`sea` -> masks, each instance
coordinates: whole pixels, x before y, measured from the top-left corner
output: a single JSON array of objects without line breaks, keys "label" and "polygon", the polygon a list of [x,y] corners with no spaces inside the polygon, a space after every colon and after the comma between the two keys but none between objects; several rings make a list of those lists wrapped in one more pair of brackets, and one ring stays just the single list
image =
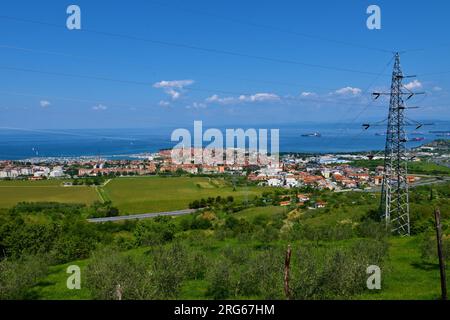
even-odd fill
[{"label": "sea", "polygon": [[[177,142],[171,142],[171,134],[174,128],[162,128],[96,129],[34,129],[0,128],[0,160],[20,160],[33,158],[66,157],[87,157],[92,156],[106,158],[126,159],[134,158],[136,154],[157,152],[161,149],[172,148]],[[386,127],[371,127],[366,130],[360,125],[353,124],[313,123],[259,126],[254,129],[279,129],[280,152],[312,153],[319,154],[384,150]],[[416,126],[408,127],[408,148],[413,148],[437,139],[450,139],[450,121],[438,121],[422,127],[416,130]],[[237,126],[217,127],[225,134],[225,128],[249,128],[241,125]],[[192,132],[194,128],[185,128]],[[205,141],[204,146],[209,143]]]}]

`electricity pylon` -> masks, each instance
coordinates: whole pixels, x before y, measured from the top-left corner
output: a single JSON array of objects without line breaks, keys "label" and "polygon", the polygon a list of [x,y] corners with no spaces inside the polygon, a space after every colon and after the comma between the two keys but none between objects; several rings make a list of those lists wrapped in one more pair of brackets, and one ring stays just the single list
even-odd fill
[{"label": "electricity pylon", "polygon": [[[400,54],[396,52],[394,66],[392,76],[391,89],[389,93],[374,92],[373,94],[376,100],[382,95],[390,95],[390,103],[387,124],[386,139],[384,157],[384,168],[380,207],[382,219],[385,220],[387,228],[390,228],[392,232],[401,236],[406,236],[410,235],[409,194],[407,170],[408,156],[406,145],[407,141],[405,126],[412,124],[405,122],[405,102],[402,96],[407,96],[405,100],[408,100],[417,94],[424,94],[422,93],[413,93],[402,84],[404,78],[415,77],[413,76],[404,76],[400,64]],[[363,124],[366,130],[372,125],[367,124]],[[413,125],[418,125],[416,129],[420,128],[422,124],[417,123]]]},{"label": "electricity pylon", "polygon": [[409,196],[407,173],[407,165],[406,144],[407,140],[404,125],[405,125],[404,116],[405,104],[404,106],[402,87],[403,89],[402,81],[404,77],[400,65],[400,56],[396,52],[395,61],[392,78],[390,97],[390,103],[386,136],[383,183],[382,187],[381,204],[380,204],[382,215],[386,222],[387,226],[392,228],[392,232],[404,236],[410,235]]}]

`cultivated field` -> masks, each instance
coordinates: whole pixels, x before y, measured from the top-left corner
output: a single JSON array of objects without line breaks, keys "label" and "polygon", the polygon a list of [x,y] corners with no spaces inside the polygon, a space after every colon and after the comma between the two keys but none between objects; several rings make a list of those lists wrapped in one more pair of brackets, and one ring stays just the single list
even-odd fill
[{"label": "cultivated field", "polygon": [[53,202],[76,203],[80,203],[89,204],[99,199],[98,195],[95,189],[91,187],[82,186],[66,187],[62,186],[63,181],[59,180],[46,180],[42,181],[0,181],[0,208],[9,208],[20,202]]},{"label": "cultivated field", "polygon": [[222,179],[214,179],[202,177],[129,177],[112,179],[105,187],[97,187],[80,186],[62,187],[63,181],[59,180],[29,181],[0,181],[0,208],[9,208],[20,202],[57,202],[90,204],[95,201],[106,200],[111,200],[114,206],[120,209],[121,214],[132,213],[146,213],[186,209],[192,201],[204,198],[221,196],[222,197],[232,196],[236,200],[242,200],[247,197],[251,198],[261,193],[265,189],[256,187],[237,187],[233,192],[233,187],[229,185]]},{"label": "cultivated field", "polygon": [[263,192],[264,188],[252,187],[237,187],[233,192],[233,187],[226,184],[223,179],[214,179],[203,177],[131,177],[129,178],[118,178],[113,180],[102,188],[102,195],[112,201],[113,205],[119,208],[121,214],[130,213],[146,213],[186,209],[192,201],[204,198],[221,196],[222,197],[232,196],[236,200],[244,200],[246,197],[251,198]]}]

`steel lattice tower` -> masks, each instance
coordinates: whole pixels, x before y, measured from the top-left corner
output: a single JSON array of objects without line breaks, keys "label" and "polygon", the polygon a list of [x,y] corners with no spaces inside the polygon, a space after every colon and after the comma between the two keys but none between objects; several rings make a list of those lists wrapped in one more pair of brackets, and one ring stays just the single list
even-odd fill
[{"label": "steel lattice tower", "polygon": [[386,222],[388,228],[391,228],[392,232],[404,236],[410,235],[409,196],[407,174],[407,162],[406,145],[407,139],[405,129],[405,120],[404,116],[405,106],[403,99],[404,92],[401,91],[403,87],[402,83],[404,76],[401,69],[400,62],[400,54],[396,53],[395,58],[390,95],[390,102],[386,138],[384,162],[384,170],[381,199],[380,208],[382,217]]}]

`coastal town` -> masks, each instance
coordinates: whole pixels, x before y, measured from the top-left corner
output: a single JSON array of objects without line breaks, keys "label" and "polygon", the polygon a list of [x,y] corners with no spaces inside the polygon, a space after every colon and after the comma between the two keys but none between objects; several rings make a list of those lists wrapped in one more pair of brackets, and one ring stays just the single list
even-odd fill
[{"label": "coastal town", "polygon": [[[99,157],[60,158],[39,158],[16,161],[0,161],[0,179],[16,180],[71,179],[76,183],[77,179],[92,177],[111,177],[184,174],[193,175],[234,175],[245,176],[247,180],[260,186],[289,188],[308,187],[320,190],[342,191],[349,190],[369,190],[381,186],[383,179],[383,165],[370,166],[366,164],[372,162],[382,164],[383,153],[334,154],[314,155],[288,153],[280,155],[279,161],[271,161],[270,156],[264,160],[264,164],[250,164],[248,160],[250,156],[248,150],[245,154],[245,160],[243,164],[229,164],[225,161],[209,164],[195,164],[192,160],[187,163],[174,163],[172,156],[172,150],[168,149],[153,153],[140,154],[131,156],[127,159],[106,159]],[[412,162],[433,161],[444,165],[448,163],[450,157],[445,144],[433,143],[411,150],[409,156]],[[410,184],[420,180],[421,176],[409,174],[407,178]],[[70,186],[71,182],[66,182],[66,186]],[[263,155],[256,154],[256,159]],[[192,154],[196,153],[193,148]],[[357,164],[361,162],[366,165]]]}]

